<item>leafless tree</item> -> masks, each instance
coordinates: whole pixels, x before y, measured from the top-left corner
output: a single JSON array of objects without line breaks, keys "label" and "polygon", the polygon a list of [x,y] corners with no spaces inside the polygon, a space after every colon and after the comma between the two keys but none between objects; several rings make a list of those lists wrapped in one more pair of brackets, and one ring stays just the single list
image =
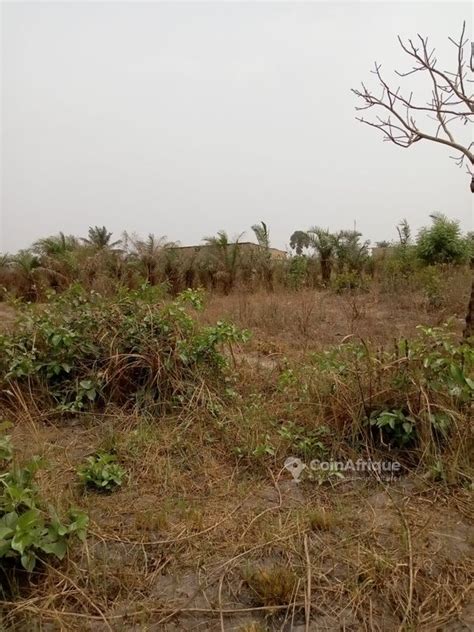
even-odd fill
[{"label": "leafless tree", "polygon": [[[411,60],[412,68],[404,72],[396,71],[396,75],[407,84],[411,75],[425,75],[428,80],[428,91],[430,95],[426,101],[417,100],[412,91],[404,92],[400,86],[391,87],[382,73],[381,65],[376,62],[372,72],[376,77],[378,86],[375,92],[362,83],[361,88],[351,90],[362,102],[356,111],[373,110],[374,116],[370,121],[362,116],[356,117],[359,121],[382,132],[384,139],[402,147],[407,148],[420,141],[430,141],[447,147],[454,151],[455,155],[451,156],[459,166],[465,165],[471,177],[470,191],[474,193],[474,142],[468,142],[460,139],[459,135],[469,137],[462,128],[474,122],[474,96],[472,92],[473,79],[467,74],[474,71],[474,44],[472,44],[468,63],[465,51],[469,42],[466,33],[466,24],[464,21],[459,39],[449,38],[456,52],[452,70],[441,70],[434,49],[429,46],[428,38],[418,34],[415,40],[410,39],[406,42],[397,37],[401,48]],[[465,336],[474,333],[473,327],[474,279],[472,283],[470,308],[466,320]],[[421,116],[424,123],[418,124]]]},{"label": "leafless tree", "polygon": [[[379,130],[384,134],[384,139],[406,148],[422,140],[432,141],[453,149],[457,155],[453,157],[460,166],[466,163],[469,172],[472,176],[471,189],[474,193],[474,142],[466,144],[455,137],[455,128],[459,128],[458,124],[467,125],[474,121],[474,97],[470,89],[473,82],[468,76],[468,71],[473,70],[474,58],[474,48],[471,53],[469,65],[466,61],[465,51],[468,40],[466,36],[466,26],[464,22],[459,39],[448,38],[456,49],[456,60],[453,71],[440,70],[434,48],[429,47],[428,38],[418,35],[416,40],[409,39],[406,43],[398,36],[399,45],[412,61],[413,67],[405,72],[396,71],[396,75],[402,79],[415,74],[424,74],[428,77],[431,94],[427,102],[417,102],[412,92],[404,93],[400,86],[392,88],[382,74],[381,65],[376,63],[373,71],[378,83],[378,92],[374,92],[363,83],[360,89],[352,89],[353,93],[363,101],[363,105],[355,108],[359,111],[373,109],[375,113],[374,119],[368,120],[362,116],[356,118],[361,122]],[[419,115],[425,115],[425,127],[421,128],[418,123]],[[429,126],[426,118],[434,121],[434,125]]]}]

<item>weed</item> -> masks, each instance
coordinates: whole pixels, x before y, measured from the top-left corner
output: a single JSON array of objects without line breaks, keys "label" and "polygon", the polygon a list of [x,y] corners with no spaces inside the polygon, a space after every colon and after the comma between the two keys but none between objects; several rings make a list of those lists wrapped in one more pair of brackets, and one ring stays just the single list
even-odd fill
[{"label": "weed", "polygon": [[310,511],[308,515],[308,523],[311,530],[318,531],[328,531],[332,529],[336,524],[336,520],[334,515],[324,509],[315,509]]},{"label": "weed", "polygon": [[[0,475],[0,566],[4,569],[6,560],[19,561],[25,570],[31,571],[35,568],[37,561],[45,556],[51,555],[62,560],[68,548],[70,538],[74,535],[84,541],[88,520],[87,516],[82,512],[71,509],[65,522],[61,521],[55,510],[51,507],[45,512],[34,482],[34,476],[41,463],[37,457],[22,466],[10,465]],[[3,462],[9,463],[12,458],[11,445],[6,438],[2,438]]]},{"label": "weed", "polygon": [[86,461],[78,469],[78,475],[81,481],[86,487],[100,491],[105,491],[110,492],[122,485],[126,474],[124,469],[117,461],[117,457],[112,454],[103,452],[98,454],[87,457]]},{"label": "weed", "polygon": [[323,425],[313,429],[300,426],[292,422],[286,422],[279,430],[280,436],[288,441],[289,445],[289,449],[294,455],[306,458],[314,458],[323,456],[327,450],[321,439],[329,434],[329,429]]},{"label": "weed", "polygon": [[353,290],[367,290],[367,285],[365,281],[360,274],[354,271],[346,271],[340,273],[335,276],[332,282],[332,286],[334,290],[338,293],[342,293]]},{"label": "weed", "polygon": [[382,443],[392,444],[398,447],[404,447],[414,440],[416,431],[414,417],[407,415],[401,410],[394,411],[385,411],[376,414],[372,414],[370,420],[370,425],[380,430]]},{"label": "weed", "polygon": [[267,569],[259,569],[246,573],[245,579],[254,596],[256,605],[261,606],[277,606],[290,604],[294,598],[297,584],[297,577],[292,571],[285,567],[277,565]]}]

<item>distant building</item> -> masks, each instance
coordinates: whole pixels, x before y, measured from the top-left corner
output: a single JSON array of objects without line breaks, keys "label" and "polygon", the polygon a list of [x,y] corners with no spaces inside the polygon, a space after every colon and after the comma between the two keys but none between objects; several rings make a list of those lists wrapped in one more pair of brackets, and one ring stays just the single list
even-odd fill
[{"label": "distant building", "polygon": [[371,249],[371,254],[373,258],[378,260],[390,257],[394,253],[395,247],[393,246],[376,246]]},{"label": "distant building", "polygon": [[[169,248],[170,251],[174,251],[179,254],[190,255],[196,255],[203,252],[215,250],[216,246],[208,244],[202,244],[204,245],[182,246],[174,246]],[[239,252],[243,254],[248,254],[261,252],[266,250],[263,246],[250,242],[239,242],[237,245]],[[272,259],[285,259],[287,256],[287,252],[276,248],[268,248]],[[229,246],[233,246],[236,244],[229,244]]]},{"label": "distant building", "polygon": [[[401,246],[398,244],[392,245],[380,247],[376,246],[371,249],[371,253],[373,258],[378,260],[388,258],[394,255],[396,251]],[[412,252],[416,249],[416,245],[410,244],[405,247],[408,252]]]}]

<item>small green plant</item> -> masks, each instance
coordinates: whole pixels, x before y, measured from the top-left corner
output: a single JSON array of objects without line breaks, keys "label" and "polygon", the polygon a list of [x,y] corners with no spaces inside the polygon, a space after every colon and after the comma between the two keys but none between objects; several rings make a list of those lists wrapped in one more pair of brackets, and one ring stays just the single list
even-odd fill
[{"label": "small green plant", "polygon": [[256,459],[264,459],[267,457],[274,457],[276,453],[276,449],[272,442],[270,434],[266,433],[264,436],[256,437],[255,442],[253,441],[248,444],[241,446],[235,446],[233,449],[234,454],[239,458]]},{"label": "small green plant", "polygon": [[0,566],[4,568],[6,560],[19,561],[25,570],[32,572],[38,560],[50,555],[62,560],[66,553],[71,536],[77,536],[81,541],[85,539],[88,522],[88,516],[82,512],[71,509],[65,522],[61,521],[54,508],[50,507],[45,512],[34,482],[34,476],[41,463],[40,458],[35,458],[21,467],[11,464],[13,453],[9,437],[1,437],[0,442],[0,464],[3,470],[0,476]]},{"label": "small green plant", "polygon": [[308,429],[302,426],[298,426],[293,422],[288,422],[279,429],[279,435],[290,443],[289,447],[294,455],[309,458],[313,458],[326,454],[326,448],[320,439],[329,434],[329,429],[325,426],[320,426],[314,429]]},{"label": "small green plant", "polygon": [[326,484],[332,485],[341,480],[345,478],[343,472],[339,471],[336,463],[331,462],[328,468],[324,469],[319,468],[311,468],[309,471],[305,470],[307,477],[311,480],[317,482],[319,486]]},{"label": "small green plant", "polygon": [[427,468],[427,474],[428,478],[436,482],[447,482],[447,477],[446,472],[443,464],[440,460],[436,460]]},{"label": "small green plant", "polygon": [[275,456],[275,449],[271,443],[268,433],[265,438],[265,443],[258,444],[253,450],[251,454],[255,457],[258,458],[269,456]]},{"label": "small green plant", "polygon": [[78,475],[83,484],[87,487],[100,491],[105,491],[110,492],[122,485],[126,474],[124,468],[117,462],[117,458],[114,454],[103,452],[88,457],[83,465],[78,468]]},{"label": "small green plant", "polygon": [[[7,462],[11,462],[13,455],[13,447],[11,442],[11,438],[9,435],[0,436],[0,466]],[[4,423],[0,425],[0,432],[10,424]]]},{"label": "small green plant", "polygon": [[415,421],[413,417],[405,414],[402,410],[395,410],[393,411],[385,411],[372,415],[370,419],[370,425],[380,430],[382,441],[385,443],[392,443],[398,447],[402,447],[408,444],[414,439],[416,430],[415,425]]},{"label": "small green plant", "polygon": [[71,510],[68,515],[69,519],[67,523],[61,522],[53,510],[50,510],[49,519],[36,506],[26,511],[13,511],[3,514],[0,520],[0,559],[19,558],[22,566],[28,571],[32,571],[43,554],[52,555],[61,560],[67,552],[69,538],[73,535],[84,541],[89,518],[82,512]]}]

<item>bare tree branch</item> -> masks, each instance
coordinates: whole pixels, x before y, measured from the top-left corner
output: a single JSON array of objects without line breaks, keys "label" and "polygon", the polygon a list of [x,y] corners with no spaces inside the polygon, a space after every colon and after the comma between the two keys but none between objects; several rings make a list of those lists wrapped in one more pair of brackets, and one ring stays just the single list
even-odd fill
[{"label": "bare tree branch", "polygon": [[[452,157],[460,167],[467,160],[469,173],[474,172],[474,160],[473,143],[468,144],[456,138],[456,126],[460,123],[464,125],[474,122],[474,95],[468,91],[472,83],[467,74],[473,64],[474,48],[470,58],[470,68],[466,65],[464,49],[469,40],[465,37],[466,25],[464,21],[459,39],[448,38],[456,49],[456,62],[454,72],[439,69],[434,49],[429,49],[428,38],[418,35],[416,44],[411,38],[406,44],[399,36],[398,40],[402,49],[413,61],[413,67],[405,72],[396,71],[397,76],[403,79],[417,73],[426,73],[431,82],[431,97],[427,103],[416,103],[412,91],[407,97],[403,94],[400,87],[392,88],[382,75],[380,64],[376,63],[372,73],[376,76],[379,88],[378,94],[369,90],[363,82],[360,89],[351,90],[363,103],[355,109],[361,111],[374,108],[378,113],[373,120],[368,120],[363,117],[356,117],[359,121],[382,132],[385,140],[406,148],[421,140],[425,140],[447,146],[455,150],[460,155]],[[433,120],[436,124],[434,131],[418,125],[416,115],[424,112],[427,119]]]}]

